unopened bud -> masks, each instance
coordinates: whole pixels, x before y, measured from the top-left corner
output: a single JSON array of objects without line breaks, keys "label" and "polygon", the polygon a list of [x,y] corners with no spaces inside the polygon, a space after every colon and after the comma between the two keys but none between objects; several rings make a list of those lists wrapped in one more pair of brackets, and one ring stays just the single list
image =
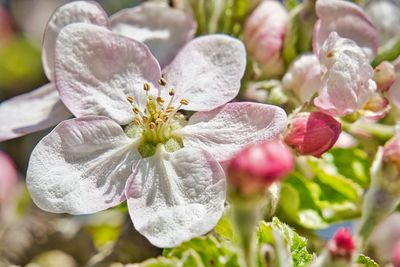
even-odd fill
[{"label": "unopened bud", "polygon": [[339,228],[336,232],[333,237],[329,242],[328,245],[328,249],[330,254],[333,259],[343,259],[349,261],[350,261],[355,250],[356,246],[352,236],[350,232],[347,228]]},{"label": "unopened bud", "polygon": [[0,205],[7,201],[11,196],[16,186],[18,178],[16,169],[15,168],[14,164],[10,158],[9,156],[8,156],[4,153],[0,151]]},{"label": "unopened bud", "polygon": [[288,20],[288,12],[282,4],[277,1],[266,0],[262,2],[252,13],[248,18],[245,25],[244,34],[244,41],[249,53],[255,60],[259,64],[264,76],[274,76],[283,74],[284,70],[284,64],[281,52],[287,28]]},{"label": "unopened bud", "polygon": [[289,123],[289,127],[285,134],[285,142],[301,155],[311,155],[317,157],[319,157],[333,146],[339,137],[341,130],[341,124],[331,116],[320,112],[306,112],[295,115]]},{"label": "unopened bud", "polygon": [[384,148],[383,161],[389,163],[395,164],[400,171],[400,136],[398,135],[397,135],[393,137],[385,144]]},{"label": "unopened bud", "polygon": [[393,65],[389,62],[388,61],[384,61],[378,65],[374,70],[374,79],[377,85],[378,90],[382,92],[385,92],[389,90],[391,86],[394,82],[396,77],[395,69]]},{"label": "unopened bud", "polygon": [[228,167],[227,175],[231,188],[245,196],[253,194],[264,193],[271,184],[281,179],[291,172],[294,166],[294,158],[291,152],[282,142],[276,140],[274,141],[269,141],[259,144],[252,145],[238,153],[231,161]]}]

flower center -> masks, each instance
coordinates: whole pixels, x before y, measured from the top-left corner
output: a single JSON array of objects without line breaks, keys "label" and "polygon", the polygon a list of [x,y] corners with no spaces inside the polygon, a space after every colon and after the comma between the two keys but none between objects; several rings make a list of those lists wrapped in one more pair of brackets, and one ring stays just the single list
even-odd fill
[{"label": "flower center", "polygon": [[[143,89],[146,93],[146,106],[144,111],[142,111],[136,106],[134,97],[130,96],[127,97],[127,101],[131,103],[133,107],[132,110],[134,112],[135,116],[132,122],[125,127],[125,132],[129,137],[134,138],[141,137],[138,152],[144,157],[148,157],[154,155],[158,144],[163,144],[168,152],[173,152],[183,147],[183,143],[180,137],[173,135],[173,130],[183,127],[186,123],[186,117],[178,112],[183,105],[188,105],[188,100],[182,98],[179,102],[179,105],[175,107],[173,104],[175,99],[175,91],[173,88],[169,89],[169,99],[165,100],[160,94],[156,97],[149,95],[150,88],[150,84],[144,82]],[[167,83],[165,79],[161,78],[159,81],[160,86],[165,87]]]}]

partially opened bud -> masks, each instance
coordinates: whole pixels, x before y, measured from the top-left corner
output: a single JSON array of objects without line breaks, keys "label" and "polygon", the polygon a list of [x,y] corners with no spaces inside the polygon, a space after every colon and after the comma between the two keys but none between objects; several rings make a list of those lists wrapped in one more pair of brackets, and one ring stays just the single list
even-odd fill
[{"label": "partially opened bud", "polygon": [[291,172],[294,166],[294,159],[291,152],[282,142],[275,140],[253,145],[239,152],[231,161],[228,167],[227,175],[231,188],[243,195],[248,195],[262,193],[274,182],[278,181]]},{"label": "partially opened bud", "polygon": [[395,164],[400,171],[400,136],[397,135],[393,137],[385,144],[383,157],[383,161],[386,162]]},{"label": "partially opened bud", "polygon": [[390,110],[391,107],[387,98],[378,93],[375,93],[368,101],[361,111],[359,111],[359,114],[361,114],[366,118],[375,121],[377,121],[385,117]]},{"label": "partially opened bud", "polygon": [[389,61],[384,61],[378,65],[374,70],[374,79],[377,85],[378,90],[382,92],[388,91],[394,82],[396,77],[395,69],[393,65]]},{"label": "partially opened bud", "polygon": [[253,12],[248,18],[245,25],[244,34],[244,41],[251,58],[252,56],[259,65],[262,71],[265,76],[273,76],[283,74],[284,70],[284,63],[281,54],[284,38],[287,30],[288,16],[288,12],[282,4],[277,1],[266,0],[262,2]]},{"label": "partially opened bud", "polygon": [[319,157],[333,146],[339,137],[341,130],[341,124],[331,116],[320,112],[305,112],[295,115],[289,123],[289,127],[285,134],[285,142],[300,154],[303,155],[311,155],[317,157]]},{"label": "partially opened bud", "polygon": [[352,236],[350,232],[347,228],[339,228],[336,232],[333,237],[329,242],[328,245],[328,249],[330,254],[333,259],[343,259],[349,261],[350,261],[355,250],[356,246]]}]

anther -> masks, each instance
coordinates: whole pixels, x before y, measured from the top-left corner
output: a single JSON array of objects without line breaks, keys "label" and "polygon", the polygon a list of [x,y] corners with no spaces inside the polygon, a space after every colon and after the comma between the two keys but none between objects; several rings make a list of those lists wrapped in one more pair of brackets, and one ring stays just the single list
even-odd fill
[{"label": "anther", "polygon": [[156,124],[154,122],[150,122],[149,125],[150,130],[151,129],[155,129],[156,128]]},{"label": "anther", "polygon": [[132,104],[134,101],[134,97],[132,96],[128,96],[127,99],[128,102]]},{"label": "anther", "polygon": [[189,103],[190,102],[186,99],[181,99],[180,102],[180,104],[184,105],[188,105]]},{"label": "anther", "polygon": [[172,96],[176,95],[175,94],[175,89],[173,88],[172,87],[169,91],[169,95]]},{"label": "anther", "polygon": [[140,110],[136,107],[135,107],[132,109],[134,113],[139,114],[140,112]]},{"label": "anther", "polygon": [[133,123],[137,125],[141,125],[142,123],[141,119],[137,117],[135,117],[133,121]]},{"label": "anther", "polygon": [[161,97],[157,97],[157,103],[162,106],[164,103],[165,102],[163,98]]},{"label": "anther", "polygon": [[165,112],[170,113],[174,111],[176,109],[172,106],[169,106],[165,111]]},{"label": "anther", "polygon": [[163,77],[158,80],[159,85],[164,86],[168,83],[167,82]]},{"label": "anther", "polygon": [[149,119],[147,116],[143,116],[142,118],[144,123],[146,123],[150,120]]},{"label": "anther", "polygon": [[144,83],[143,88],[145,92],[146,90],[146,92],[150,90],[150,85],[148,83]]},{"label": "anther", "polygon": [[326,55],[326,57],[331,58],[334,56],[334,52],[333,51],[329,51]]},{"label": "anther", "polygon": [[157,125],[159,125],[165,122],[160,118],[157,118],[155,122],[156,122]]}]

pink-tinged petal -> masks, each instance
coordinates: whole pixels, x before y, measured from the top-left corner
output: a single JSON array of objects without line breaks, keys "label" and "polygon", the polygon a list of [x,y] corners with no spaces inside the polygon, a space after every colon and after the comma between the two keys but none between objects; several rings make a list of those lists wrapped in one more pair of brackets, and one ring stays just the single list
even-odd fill
[{"label": "pink-tinged petal", "polygon": [[62,121],[71,117],[72,115],[61,101],[60,99],[54,83],[49,83],[29,93],[24,94],[5,101],[0,104],[0,142],[11,139],[48,128],[57,124]]},{"label": "pink-tinged petal", "polygon": [[47,25],[44,35],[43,43],[42,62],[46,75],[50,80],[54,80],[55,50],[56,40],[62,28],[69,24],[80,22],[93,24],[109,28],[108,16],[98,3],[94,1],[76,1],[64,5],[58,8],[51,17]]},{"label": "pink-tinged petal", "polygon": [[333,116],[345,116],[363,108],[363,107],[373,95],[377,88],[376,83],[372,80],[374,73],[365,54],[361,48],[352,40],[340,37],[336,32],[332,32],[322,46],[319,56],[322,72],[322,86],[318,89],[319,96],[314,100],[314,104],[321,110]]},{"label": "pink-tinged petal", "polygon": [[276,106],[247,102],[242,102],[238,103],[230,103],[211,111],[195,113],[189,120],[188,125],[176,131],[175,134],[182,136],[185,147],[199,147],[207,151],[220,162],[228,160],[241,149],[250,144],[274,139],[287,127],[287,117],[284,110]]},{"label": "pink-tinged petal", "polygon": [[135,141],[127,137],[120,126],[113,121],[105,117],[91,116],[63,121],[48,135],[42,139],[32,152],[27,173],[27,185],[33,201],[42,209],[50,212],[59,213],[81,214],[92,213],[112,207],[125,200],[124,190],[126,182],[132,171],[132,166],[140,157],[135,148]]},{"label": "pink-tinged petal", "polygon": [[160,68],[158,63],[146,46],[139,42],[116,34],[101,27],[89,24],[75,23],[64,27],[57,40],[56,53],[56,82],[62,100],[75,116],[102,115],[111,118],[121,125],[128,124],[133,118],[132,106],[127,100],[127,96],[133,96],[137,107],[144,110],[146,95],[142,85],[146,82],[156,84],[160,76]]},{"label": "pink-tinged petal", "polygon": [[313,54],[307,54],[301,56],[294,61],[284,76],[282,81],[284,89],[292,92],[303,103],[308,102],[321,86],[321,67],[319,62],[318,57]]},{"label": "pink-tinged petal", "polygon": [[398,109],[400,109],[400,75],[397,75],[397,77],[395,81],[388,91],[388,97],[391,103]]},{"label": "pink-tinged petal", "polygon": [[153,244],[159,247],[174,247],[185,241],[197,236],[205,234],[214,228],[221,217],[224,209],[225,193],[226,189],[225,176],[221,167],[209,153],[197,148],[183,148],[173,153],[168,153],[161,146],[155,156],[140,160],[134,167],[132,176],[127,184],[127,201],[130,215],[136,229]]},{"label": "pink-tinged petal", "polygon": [[191,13],[180,9],[172,8],[164,4],[151,2],[145,2],[139,6],[128,9],[124,9],[110,17],[113,32],[118,33],[146,44],[157,59],[162,67],[168,65],[179,51],[187,42],[193,38],[196,30],[196,23]]},{"label": "pink-tinged petal", "polygon": [[10,157],[6,154],[4,152],[0,151],[0,202],[0,206],[7,201],[12,194],[16,186],[18,179],[18,175],[14,164]]},{"label": "pink-tinged petal", "polygon": [[355,4],[341,0],[318,0],[316,4],[316,12],[319,19],[315,25],[313,38],[314,52],[318,53],[320,48],[331,32],[337,32],[340,36],[354,40],[358,45],[364,49],[370,60],[374,58],[377,53],[379,45],[379,35],[377,30],[373,23],[363,10]]},{"label": "pink-tinged petal", "polygon": [[[209,35],[194,39],[185,46],[176,57],[172,63],[164,70],[168,88],[172,87],[176,89],[175,100],[185,99],[189,100],[189,104],[182,109],[189,110],[204,111],[213,109],[231,100],[238,94],[240,87],[240,82],[245,70],[246,62],[246,53],[243,45],[239,40],[223,35]],[[164,90],[162,94],[167,95],[167,90]]]}]

